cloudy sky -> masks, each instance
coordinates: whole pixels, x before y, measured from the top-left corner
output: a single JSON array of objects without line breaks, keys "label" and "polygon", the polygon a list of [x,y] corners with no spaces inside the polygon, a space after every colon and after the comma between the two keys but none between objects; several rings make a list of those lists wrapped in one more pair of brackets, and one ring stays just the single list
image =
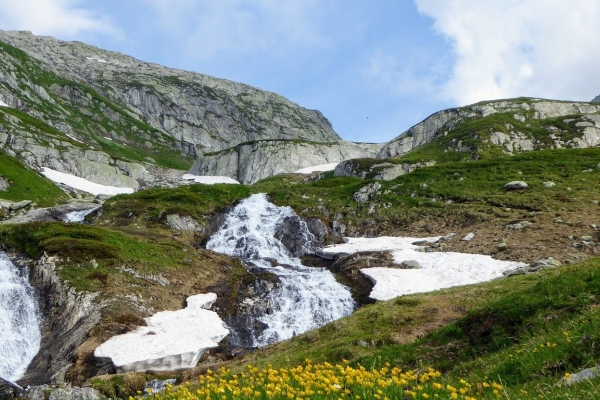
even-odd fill
[{"label": "cloudy sky", "polygon": [[281,94],[307,108],[320,110],[329,118],[337,132],[346,140],[377,142],[387,141],[438,110],[490,99],[523,96],[588,101],[600,93],[600,35],[597,30],[600,19],[600,1],[590,0],[218,0],[1,0],[0,5],[0,30],[20,29],[68,40],[79,40],[104,48],[125,53],[144,60],[242,82]]}]

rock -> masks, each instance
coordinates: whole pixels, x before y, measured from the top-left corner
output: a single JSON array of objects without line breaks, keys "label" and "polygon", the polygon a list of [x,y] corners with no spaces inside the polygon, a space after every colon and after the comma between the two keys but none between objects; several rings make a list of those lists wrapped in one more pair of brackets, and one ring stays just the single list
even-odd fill
[{"label": "rock", "polygon": [[501,243],[497,245],[497,249],[500,251],[506,250],[507,246],[508,245],[504,242],[501,242]]},{"label": "rock", "polygon": [[596,96],[593,100],[592,98],[591,102],[600,103],[600,95]]},{"label": "rock", "polygon": [[400,268],[403,269],[422,269],[422,267],[418,261],[412,260],[405,260],[400,264]]},{"label": "rock", "polygon": [[0,400],[10,400],[18,398],[23,393],[24,389],[20,386],[10,381],[4,379],[4,378],[0,377]]},{"label": "rock", "polygon": [[528,267],[525,268],[527,268],[527,272],[534,272],[545,269],[557,267],[561,265],[562,265],[560,261],[557,260],[552,257],[549,257],[545,259],[540,259],[534,262]]},{"label": "rock", "polygon": [[512,229],[517,230],[523,229],[527,227],[532,226],[532,223],[527,221],[518,221],[520,222],[516,222],[509,224],[508,224],[504,226],[508,229]]},{"label": "rock", "polygon": [[475,234],[476,233],[470,232],[459,240],[464,241],[470,241],[474,238]]},{"label": "rock", "polygon": [[457,233],[451,232],[453,233],[449,233],[441,237],[440,240],[442,240],[446,241],[451,239],[457,235]]},{"label": "rock", "polygon": [[32,201],[30,200],[25,200],[15,203],[11,204],[9,209],[11,210],[9,211],[17,211],[22,209],[32,204]]},{"label": "rock", "polygon": [[281,241],[293,257],[299,257],[322,246],[322,245],[310,231],[306,223],[299,216],[295,215],[293,216],[287,216],[282,219],[275,228],[274,237]]},{"label": "rock", "polygon": [[588,235],[584,235],[586,236],[581,236],[580,239],[585,242],[589,242],[593,240],[593,237]]},{"label": "rock", "polygon": [[355,193],[354,192],[353,198],[356,202],[361,203],[365,203],[377,196],[381,194],[382,187],[380,183],[374,182],[364,186]]},{"label": "rock", "polygon": [[176,381],[176,379],[166,379],[162,380],[151,380],[147,382],[146,383],[146,388],[145,386],[144,394],[148,394],[157,393],[162,391],[166,389],[168,385],[173,386],[175,385]]},{"label": "rock", "polygon": [[543,186],[547,188],[551,188],[555,186],[555,183],[551,181],[545,181],[547,182],[543,182]]},{"label": "rock", "polygon": [[104,397],[95,389],[88,387],[83,388],[81,387],[71,387],[71,385],[67,385],[64,387],[54,387],[46,385],[36,386],[29,389],[25,397],[26,399],[33,400],[102,400]]},{"label": "rock", "polygon": [[209,153],[199,156],[189,172],[195,175],[217,175],[228,176],[245,184],[250,184],[269,176],[284,173],[290,173],[303,168],[318,165],[336,163],[349,159],[356,158],[373,157],[381,145],[348,142],[339,140],[327,143],[302,141],[280,140],[266,140],[243,143],[232,148],[213,153]]},{"label": "rock", "polygon": [[504,185],[504,187],[506,191],[525,190],[529,188],[529,186],[526,182],[522,181],[512,181]]},{"label": "rock", "polygon": [[194,219],[191,217],[186,215],[182,216],[177,214],[171,214],[166,217],[167,223],[171,229],[193,232],[204,232],[204,227]]},{"label": "rock", "polygon": [[108,361],[112,362],[117,372],[124,372],[167,371],[185,368],[191,368],[195,366],[204,352],[217,347],[219,342],[229,334],[229,330],[225,328],[223,322],[215,312],[209,311],[202,307],[216,299],[216,294],[207,294],[188,297],[186,308],[181,310],[159,312],[145,319],[147,326],[137,328],[135,331],[113,337],[96,348],[94,355],[99,364],[104,364]]},{"label": "rock", "polygon": [[589,368],[583,370],[579,372],[563,378],[563,382],[567,385],[572,385],[586,380],[590,380],[600,376],[600,365],[595,367]]},{"label": "rock", "polygon": [[319,218],[311,218],[307,218],[305,221],[309,231],[315,236],[314,245],[315,247],[320,248],[325,245],[325,239],[328,233],[327,227],[325,225]]},{"label": "rock", "polygon": [[9,181],[5,178],[1,176],[0,177],[0,191],[6,191],[9,189],[10,185]]},{"label": "rock", "polygon": [[343,161],[337,165],[334,171],[334,176],[338,177],[349,176],[355,176],[363,179],[368,178],[379,180],[389,181],[423,167],[433,166],[437,162],[433,161],[420,162],[412,164],[404,163],[400,164],[390,163],[389,162],[373,164],[368,163],[364,163],[360,160],[351,159],[346,161]]},{"label": "rock", "polygon": [[[40,308],[43,312],[42,338],[40,350],[28,367],[26,374],[19,382],[23,385],[37,385],[50,382],[55,383],[64,382],[64,377],[67,370],[73,363],[73,352],[87,337],[89,332],[100,320],[100,309],[93,301],[98,294],[78,293],[61,282],[56,271],[56,266],[53,259],[44,255],[34,264],[30,279],[32,284],[40,291]],[[27,262],[29,261],[20,259],[15,256],[11,256],[12,263]]]}]

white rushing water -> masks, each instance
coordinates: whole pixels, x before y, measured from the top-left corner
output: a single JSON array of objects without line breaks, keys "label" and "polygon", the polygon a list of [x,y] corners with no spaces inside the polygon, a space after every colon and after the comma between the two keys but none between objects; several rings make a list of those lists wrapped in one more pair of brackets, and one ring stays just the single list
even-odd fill
[{"label": "white rushing water", "polygon": [[64,222],[69,223],[81,223],[85,221],[86,216],[94,211],[100,207],[97,206],[92,208],[83,210],[75,211],[74,211],[67,213],[64,219]]},{"label": "white rushing water", "polygon": [[[289,338],[350,314],[355,309],[355,304],[348,289],[338,283],[330,272],[325,269],[307,267],[301,264],[300,259],[292,257],[283,244],[274,237],[278,225],[287,217],[297,216],[290,207],[279,207],[269,202],[264,194],[258,194],[245,199],[229,213],[221,230],[211,237],[206,247],[217,252],[246,259],[266,270],[279,276],[281,284],[269,294],[269,300],[272,310],[259,319],[269,327],[255,341],[255,346],[263,346]],[[308,240],[311,234],[303,222],[300,234]],[[274,259],[281,265],[274,267],[266,259]]]},{"label": "white rushing water", "polygon": [[27,367],[39,350],[41,338],[39,311],[33,289],[29,283],[28,276],[21,274],[4,253],[0,252],[0,377],[11,381],[15,381],[23,376]]}]

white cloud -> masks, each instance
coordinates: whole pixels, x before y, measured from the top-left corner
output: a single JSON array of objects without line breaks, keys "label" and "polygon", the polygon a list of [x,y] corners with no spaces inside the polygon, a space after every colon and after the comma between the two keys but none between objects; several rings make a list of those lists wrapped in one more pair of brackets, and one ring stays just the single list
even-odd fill
[{"label": "white cloud", "polygon": [[182,0],[175,2],[166,2],[162,0],[142,0],[145,4],[151,6],[157,16],[157,26],[171,36],[183,38],[183,47],[196,58],[207,59],[222,55],[248,56],[257,55],[263,56],[266,50],[275,56],[284,56],[301,48],[323,48],[331,45],[326,36],[321,34],[318,14],[323,5],[315,0],[296,1],[264,0],[259,2],[244,0],[228,0],[224,1],[204,0]]},{"label": "white cloud", "polygon": [[442,87],[442,95],[461,105],[488,99],[527,96],[588,101],[600,92],[600,75],[597,70],[600,63],[600,36],[597,29],[600,18],[600,2],[585,0],[557,1],[537,0],[491,0],[487,1],[471,0],[415,0],[420,12],[434,19],[434,28],[450,40],[455,59],[451,77]]},{"label": "white cloud", "polygon": [[73,37],[84,32],[97,32],[117,36],[121,34],[120,30],[114,25],[108,17],[86,6],[85,2],[77,0],[1,0],[0,5],[0,24],[3,29],[29,30],[37,34]]}]

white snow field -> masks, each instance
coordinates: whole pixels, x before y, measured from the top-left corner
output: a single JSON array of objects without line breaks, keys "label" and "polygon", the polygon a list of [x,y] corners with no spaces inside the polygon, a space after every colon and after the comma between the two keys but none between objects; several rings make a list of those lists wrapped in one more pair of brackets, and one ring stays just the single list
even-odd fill
[{"label": "white snow field", "polygon": [[417,261],[423,269],[401,269],[378,267],[361,269],[362,273],[371,279],[375,284],[370,297],[376,300],[387,300],[407,294],[427,292],[450,287],[477,283],[491,280],[502,276],[503,272],[527,265],[517,262],[496,260],[489,256],[484,255],[450,252],[425,252],[419,251],[419,247],[411,243],[425,241],[436,242],[440,237],[417,238],[405,237],[379,237],[377,238],[347,238],[347,243],[325,247],[322,251],[329,254],[342,253],[351,254],[364,251],[389,251],[397,264],[410,260]]},{"label": "white snow field", "polygon": [[44,167],[41,172],[45,177],[57,183],[61,183],[69,186],[75,189],[81,190],[96,195],[100,194],[113,195],[128,193],[134,193],[134,188],[117,187],[101,185],[79,177],[70,174],[59,172],[49,168]]},{"label": "white snow field", "polygon": [[209,185],[221,183],[228,184],[239,184],[239,181],[229,177],[225,176],[203,176],[188,174],[184,174],[181,179],[188,180],[194,180],[195,183],[199,183]]},{"label": "white snow field", "polygon": [[294,171],[294,173],[301,174],[309,174],[315,172],[325,172],[334,170],[335,168],[339,163],[328,163],[330,164],[315,165],[317,166],[308,167],[300,169],[296,171]]}]

